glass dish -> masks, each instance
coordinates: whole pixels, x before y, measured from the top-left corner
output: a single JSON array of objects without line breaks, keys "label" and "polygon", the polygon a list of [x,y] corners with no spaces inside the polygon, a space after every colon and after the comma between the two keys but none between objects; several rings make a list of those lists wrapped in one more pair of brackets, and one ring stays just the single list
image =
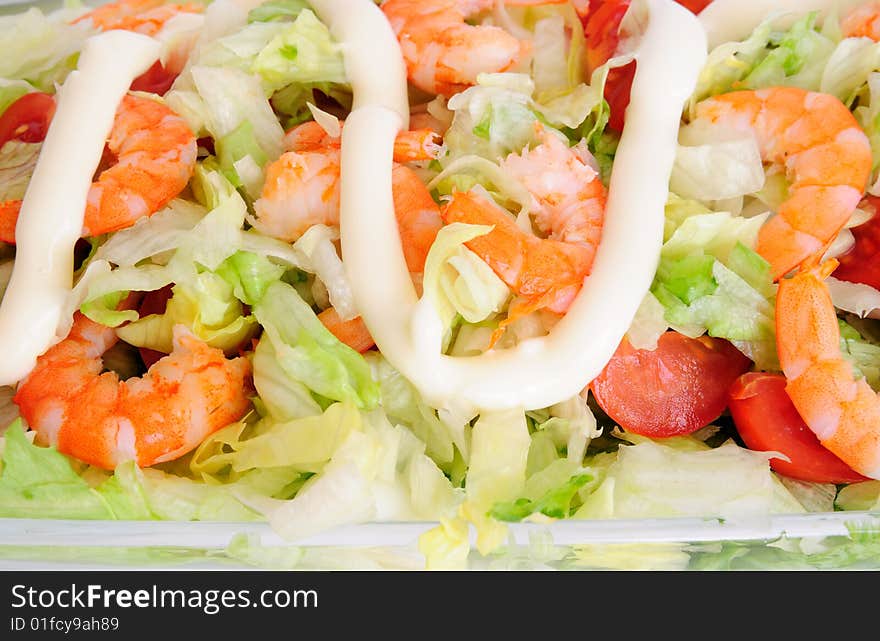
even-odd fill
[{"label": "glass dish", "polygon": [[[472,569],[649,570],[831,570],[880,569],[880,510],[764,516],[744,519],[673,518],[634,520],[568,521],[545,524],[511,524],[508,546],[485,558],[472,550],[465,567]],[[418,537],[438,524],[428,522],[370,523],[344,527],[298,542],[283,541],[267,524],[147,521],[72,521],[41,519],[0,519],[0,569],[293,569],[424,569],[425,559],[418,549]],[[59,0],[0,0],[0,16],[30,7],[49,9],[59,6]]]}]

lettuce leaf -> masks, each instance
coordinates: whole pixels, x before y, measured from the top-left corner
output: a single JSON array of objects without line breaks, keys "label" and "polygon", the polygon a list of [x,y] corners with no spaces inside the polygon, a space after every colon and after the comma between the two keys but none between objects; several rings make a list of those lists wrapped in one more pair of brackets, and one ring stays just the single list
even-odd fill
[{"label": "lettuce leaf", "polygon": [[263,298],[254,305],[252,312],[264,329],[263,340],[270,341],[279,364],[291,379],[305,384],[309,389],[327,399],[352,403],[359,408],[374,408],[379,400],[379,388],[372,379],[369,366],[362,356],[338,340],[318,319],[311,307],[302,299],[291,285],[277,280],[268,287]]},{"label": "lettuce leaf", "polygon": [[645,518],[686,516],[731,518],[741,516],[804,512],[804,508],[785,488],[769,468],[768,458],[773,455],[742,449],[730,441],[714,449],[707,447],[697,450],[679,449],[650,440],[644,440],[636,445],[622,446],[600,486],[587,496],[573,518]]},{"label": "lettuce leaf", "polygon": [[817,11],[803,16],[785,31],[779,31],[774,27],[779,16],[772,16],[756,28],[748,38],[739,42],[724,43],[711,51],[699,77],[696,89],[690,101],[690,111],[700,101],[708,97],[739,89],[755,89],[776,86],[796,86],[808,89],[815,89],[819,87],[824,70],[836,46],[834,37],[816,31]]},{"label": "lettuce leaf", "polygon": [[42,143],[28,143],[17,140],[9,140],[0,149],[0,202],[23,199],[42,147]]},{"label": "lettuce leaf", "polygon": [[4,44],[4,54],[0,60],[0,78],[26,81],[38,90],[54,93],[56,84],[61,84],[69,73],[75,68],[79,53],[85,41],[94,31],[88,23],[83,22],[75,24],[68,23],[77,13],[65,10],[44,14],[39,8],[31,8],[24,12],[0,17],[0,39]]},{"label": "lettuce leaf", "polygon": [[460,315],[467,323],[479,323],[502,310],[510,296],[510,290],[486,263],[464,246],[466,242],[490,232],[492,228],[488,226],[455,223],[442,227],[429,251],[426,261],[423,280],[423,290],[435,307],[444,326],[446,344],[451,336],[453,321]]}]

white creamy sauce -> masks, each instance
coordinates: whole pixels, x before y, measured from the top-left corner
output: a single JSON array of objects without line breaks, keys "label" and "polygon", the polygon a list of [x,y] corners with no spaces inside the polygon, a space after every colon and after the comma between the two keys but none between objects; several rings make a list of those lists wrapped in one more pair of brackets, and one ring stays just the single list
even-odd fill
[{"label": "white creamy sauce", "polygon": [[147,70],[159,57],[162,45],[152,38],[131,32],[111,31],[94,36],[86,41],[79,58],[78,68],[69,75],[58,95],[58,105],[22,204],[16,229],[16,258],[11,278],[0,309],[0,385],[12,385],[31,372],[38,356],[59,339],[56,335],[72,285],[74,245],[81,236],[87,196],[114,120],[116,108],[135,77]]},{"label": "white creamy sauce", "polygon": [[865,0],[715,0],[699,14],[699,20],[705,28],[710,49],[726,42],[743,40],[749,36],[760,23],[774,15],[789,13],[798,14],[785,19],[791,21],[811,11],[821,11],[823,16],[833,11],[840,17],[850,8],[865,3]]},{"label": "white creamy sauce", "polygon": [[511,350],[491,351],[476,357],[452,357],[441,354],[441,322],[429,299],[418,300],[402,254],[391,194],[392,147],[396,133],[407,125],[406,74],[396,38],[376,5],[368,0],[312,0],[313,7],[345,48],[347,70],[355,89],[355,106],[343,131],[341,215],[342,250],[357,307],[384,356],[417,386],[428,402],[437,407],[466,406],[486,410],[545,408],[579,393],[604,367],[623,337],[653,279],[662,245],[664,214],[682,107],[692,92],[706,57],[706,35],[693,14],[669,0],[648,0],[649,23],[636,56],[639,60],[624,132],[615,159],[603,235],[592,272],[569,311],[548,336],[524,341]]}]

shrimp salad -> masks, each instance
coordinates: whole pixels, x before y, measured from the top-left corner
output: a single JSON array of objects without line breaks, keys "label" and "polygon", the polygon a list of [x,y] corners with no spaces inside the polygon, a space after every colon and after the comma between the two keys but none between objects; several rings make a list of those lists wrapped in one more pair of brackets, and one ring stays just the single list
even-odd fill
[{"label": "shrimp salad", "polygon": [[880,508],[880,3],[855,1],[607,0],[237,0],[122,0],[0,15],[0,454],[0,518],[264,521],[292,542],[342,525],[376,521],[434,521],[418,543],[430,567],[455,567],[472,552],[488,555],[507,545],[510,522],[671,517],[734,517]]}]

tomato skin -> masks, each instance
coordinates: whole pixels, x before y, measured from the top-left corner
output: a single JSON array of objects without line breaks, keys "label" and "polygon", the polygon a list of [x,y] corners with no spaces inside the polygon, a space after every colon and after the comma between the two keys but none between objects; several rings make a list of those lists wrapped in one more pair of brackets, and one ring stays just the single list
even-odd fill
[{"label": "tomato skin", "polygon": [[[865,284],[880,290],[880,213],[867,222],[856,227],[851,230],[855,238],[855,245],[850,251],[843,255],[838,257],[839,265],[833,273],[834,277],[846,281]],[[872,196],[866,196],[866,200],[876,211],[880,212],[880,198]]]},{"label": "tomato skin", "polygon": [[751,361],[727,341],[705,336],[693,339],[669,330],[660,337],[656,350],[635,350],[625,338],[601,374],[589,386],[597,402],[606,414],[626,431],[651,437],[668,437],[689,434],[705,426],[719,417],[726,407],[730,385],[750,367]]},{"label": "tomato skin", "polygon": [[[590,72],[608,61],[616,52],[620,39],[620,26],[632,0],[591,0],[589,12],[584,23],[584,29],[586,40],[586,60]],[[626,109],[629,105],[631,88],[637,64],[633,61],[624,66],[610,70],[606,82],[604,95],[610,109],[609,129],[622,133]],[[713,0],[677,0],[679,4],[697,14]]]},{"label": "tomato skin", "polygon": [[55,112],[56,104],[54,97],[46,93],[38,92],[33,92],[24,95],[9,105],[0,117],[0,147],[10,140],[18,139],[23,142],[34,143],[43,141]]},{"label": "tomato skin", "polygon": [[791,462],[778,458],[770,459],[770,467],[781,475],[810,482],[841,484],[869,480],[853,470],[834,454],[823,446],[801,417],[785,390],[786,380],[782,374],[751,372],[743,375],[735,381],[730,390],[729,408],[738,432],[748,448],[757,451],[775,451],[786,455]]},{"label": "tomato skin", "polygon": [[139,91],[153,93],[160,95],[164,95],[170,88],[178,75],[167,70],[160,61],[157,61],[145,72],[134,80],[130,88],[133,91]]}]

